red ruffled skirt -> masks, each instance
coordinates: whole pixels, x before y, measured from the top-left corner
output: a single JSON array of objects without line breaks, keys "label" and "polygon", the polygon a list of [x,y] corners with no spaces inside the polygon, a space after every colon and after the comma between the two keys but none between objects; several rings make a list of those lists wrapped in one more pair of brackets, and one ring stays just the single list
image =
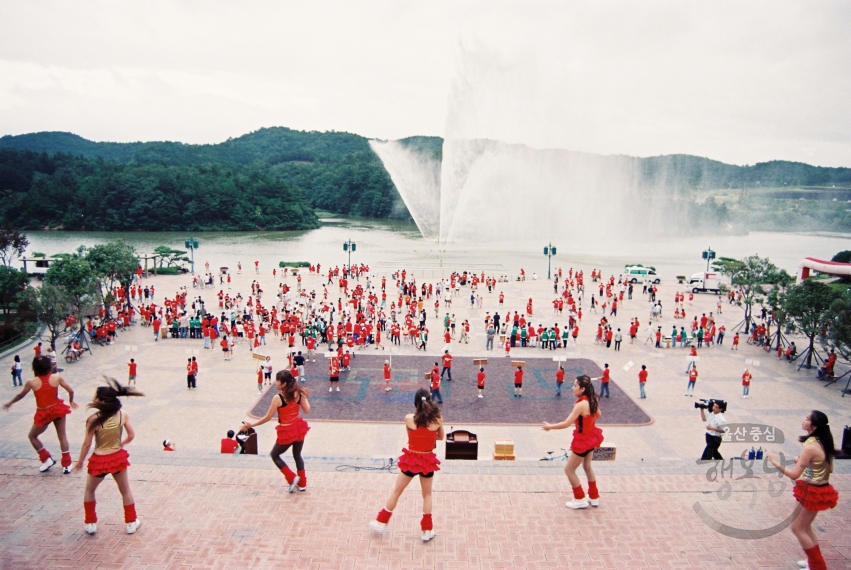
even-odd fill
[{"label": "red ruffled skirt", "polygon": [[594,429],[587,432],[580,433],[575,429],[573,433],[573,437],[570,448],[574,453],[583,453],[596,448],[602,444],[603,440],[603,433],[601,429],[595,426]]},{"label": "red ruffled skirt", "polygon": [[307,423],[303,418],[299,417],[292,424],[285,426],[279,424],[276,428],[277,434],[276,443],[282,445],[288,445],[299,441],[303,441],[310,428]]},{"label": "red ruffled skirt", "polygon": [[400,471],[414,473],[429,474],[440,470],[440,462],[434,452],[430,452],[424,453],[411,451],[403,447],[402,454],[398,460],[398,466]]},{"label": "red ruffled skirt", "polygon": [[105,455],[100,455],[92,454],[89,458],[87,466],[88,475],[97,476],[108,474],[114,474],[126,470],[130,465],[128,451],[121,449],[116,452]]},{"label": "red ruffled skirt", "polygon": [[59,399],[57,403],[52,406],[42,409],[37,409],[33,421],[35,426],[42,427],[56,420],[64,417],[71,413],[71,409],[63,400]]},{"label": "red ruffled skirt", "polygon": [[837,504],[839,494],[832,485],[813,485],[801,480],[796,480],[793,490],[793,494],[796,500],[801,503],[804,508],[810,511],[822,511],[834,508]]}]

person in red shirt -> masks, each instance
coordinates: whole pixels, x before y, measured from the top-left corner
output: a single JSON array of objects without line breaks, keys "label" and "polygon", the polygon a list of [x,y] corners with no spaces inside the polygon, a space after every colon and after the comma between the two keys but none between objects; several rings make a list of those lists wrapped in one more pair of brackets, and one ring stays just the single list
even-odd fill
[{"label": "person in red shirt", "polygon": [[339,384],[339,376],[340,370],[339,363],[337,357],[332,356],[329,360],[329,392],[333,392],[332,391],[336,385],[336,391],[339,392],[340,391]]},{"label": "person in red shirt", "polygon": [[134,359],[131,358],[130,362],[126,364],[128,364],[129,370],[128,381],[128,385],[133,386],[137,385],[136,384],[137,368],[137,364]]},{"label": "person in red shirt", "polygon": [[442,357],[442,361],[441,380],[445,373],[447,376],[447,380],[450,381],[452,380],[451,371],[451,367],[453,358],[448,350],[444,350],[444,353]]},{"label": "person in red shirt", "polygon": [[563,366],[559,364],[559,367],[556,373],[556,396],[560,398],[563,385],[565,372]]},{"label": "person in red shirt", "polygon": [[159,317],[160,316],[155,316],[155,317],[152,322],[152,326],[154,335],[155,337],[155,341],[158,341],[160,328],[162,323]]},{"label": "person in red shirt", "polygon": [[430,395],[432,402],[436,399],[439,404],[442,404],[442,396],[440,390],[441,377],[438,372],[438,362],[435,362],[433,367],[431,371],[431,376]]},{"label": "person in red shirt", "polygon": [[749,398],[749,390],[752,377],[752,374],[750,373],[748,368],[745,368],[742,376],[743,396],[745,399]]},{"label": "person in red shirt", "polygon": [[[12,405],[25,397],[28,392],[32,391],[35,397],[37,408],[29,434],[29,440],[42,463],[39,469],[42,473],[49,470],[56,462],[40,441],[39,436],[47,430],[50,425],[54,425],[60,443],[61,461],[65,474],[69,473],[72,462],[69,444],[66,433],[66,416],[78,407],[74,400],[74,392],[62,376],[52,373],[53,364],[48,356],[39,356],[33,359],[32,366],[34,377],[24,383],[22,391],[11,400],[3,405],[3,410],[8,410]],[[68,405],[58,397],[58,387],[63,388],[69,395]]]},{"label": "person in red shirt", "polygon": [[230,360],[230,342],[227,335],[223,335],[220,345],[222,349],[225,361]]},{"label": "person in red shirt", "polygon": [[698,377],[698,372],[696,366],[693,366],[689,372],[689,379],[685,396],[693,396],[694,389],[696,381]]},{"label": "person in red shirt", "polygon": [[193,375],[192,358],[188,358],[186,367],[187,375],[187,389],[192,389],[194,381]]},{"label": "person in red shirt", "polygon": [[34,352],[35,358],[41,356],[42,346],[42,342],[40,342],[33,348]]},{"label": "person in red shirt", "polygon": [[605,362],[603,372],[602,370],[601,380],[600,397],[604,396],[608,398],[609,394],[610,371],[608,363]]},{"label": "person in red shirt", "polygon": [[646,399],[645,386],[647,380],[648,374],[645,365],[642,365],[639,373],[638,374],[640,393],[640,399]]},{"label": "person in red shirt", "polygon": [[518,398],[522,397],[523,370],[522,366],[517,366],[517,369],[514,373],[514,397]]},{"label": "person in red shirt", "polygon": [[392,375],[391,368],[389,360],[385,360],[383,371],[383,373],[385,384],[385,392],[391,392],[390,382]]},{"label": "person in red shirt", "polygon": [[483,391],[485,386],[486,375],[482,366],[477,375],[478,398],[483,398]]},{"label": "person in red shirt", "polygon": [[222,439],[220,447],[220,453],[225,454],[234,454],[236,450],[239,446],[238,442],[234,439],[235,433],[232,429],[227,432],[227,437]]},{"label": "person in red shirt", "polygon": [[689,359],[687,368],[686,373],[688,373],[690,369],[696,365],[697,350],[695,346],[692,346],[690,350]]}]

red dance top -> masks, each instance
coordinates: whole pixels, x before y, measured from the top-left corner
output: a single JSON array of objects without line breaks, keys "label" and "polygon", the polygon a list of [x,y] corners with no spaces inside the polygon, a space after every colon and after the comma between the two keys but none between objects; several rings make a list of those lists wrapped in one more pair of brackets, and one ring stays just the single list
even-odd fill
[{"label": "red dance top", "polygon": [[408,429],[408,448],[410,451],[423,452],[432,452],[436,447],[437,431],[430,431],[427,427],[419,426],[415,430]]},{"label": "red dance top", "polygon": [[299,403],[295,401],[287,403],[285,402],[282,394],[279,394],[281,400],[284,405],[278,408],[278,420],[280,425],[290,425],[299,419],[299,411],[300,407]]},{"label": "red dance top", "polygon": [[[596,418],[594,414],[591,414],[587,416],[579,416],[575,421],[575,429],[577,433],[584,433],[589,434],[594,433],[596,426]],[[588,401],[587,396],[582,395],[575,403],[577,404],[584,400],[584,401]]]},{"label": "red dance top", "polygon": [[58,386],[55,387],[50,385],[49,380],[51,374],[46,375],[37,377],[41,380],[41,387],[33,391],[38,409],[45,409],[53,406],[60,402],[58,395]]}]

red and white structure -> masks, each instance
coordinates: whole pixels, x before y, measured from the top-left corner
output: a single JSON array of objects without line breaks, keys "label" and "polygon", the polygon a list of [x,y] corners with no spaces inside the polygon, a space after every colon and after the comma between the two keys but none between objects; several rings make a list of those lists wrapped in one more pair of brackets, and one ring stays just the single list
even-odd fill
[{"label": "red and white structure", "polygon": [[798,283],[809,278],[811,270],[824,274],[836,276],[851,276],[851,263],[844,263],[832,261],[820,260],[815,258],[807,257],[799,265],[800,272],[797,281]]}]

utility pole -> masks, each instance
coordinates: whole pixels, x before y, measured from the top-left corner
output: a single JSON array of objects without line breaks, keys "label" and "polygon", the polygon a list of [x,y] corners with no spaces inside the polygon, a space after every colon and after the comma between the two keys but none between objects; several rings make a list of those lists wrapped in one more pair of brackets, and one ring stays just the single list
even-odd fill
[{"label": "utility pole", "polygon": [[190,235],[189,239],[185,240],[185,248],[189,249],[191,253],[191,270],[194,275],[195,270],[194,267],[194,250],[199,247],[199,242]]},{"label": "utility pole", "polygon": [[348,270],[351,271],[351,253],[356,251],[356,244],[349,239],[347,242],[344,242],[343,247],[344,251],[348,251]]}]

